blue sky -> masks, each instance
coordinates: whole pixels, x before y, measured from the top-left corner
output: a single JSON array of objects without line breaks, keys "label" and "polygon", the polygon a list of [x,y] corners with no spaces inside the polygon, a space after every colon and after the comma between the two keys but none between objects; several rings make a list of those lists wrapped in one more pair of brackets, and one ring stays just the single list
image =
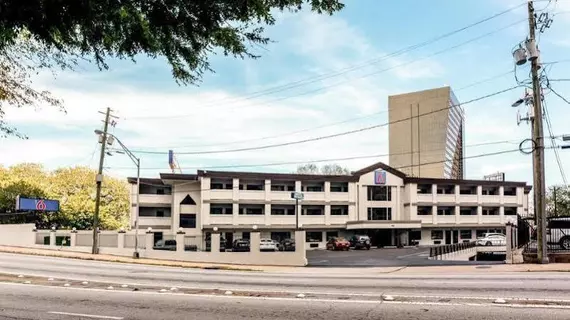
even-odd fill
[{"label": "blue sky", "polygon": [[[522,6],[508,13],[449,37],[403,54],[384,58],[386,54],[426,41],[493,15],[526,1],[468,0],[401,1],[347,0],[345,10],[331,17],[307,12],[278,14],[278,23],[266,30],[274,42],[263,48],[253,47],[262,57],[257,60],[238,60],[220,55],[210,57],[216,73],[206,74],[200,87],[180,87],[172,80],[169,67],[162,59],[152,60],[141,56],[135,65],[129,61],[110,61],[111,70],[102,72],[87,64],[75,72],[60,73],[56,78],[46,74],[36,77],[35,84],[63,98],[68,112],[64,114],[51,108],[7,110],[6,119],[31,137],[27,142],[15,139],[0,140],[0,164],[9,165],[25,161],[42,163],[49,168],[73,165],[95,166],[98,159],[96,138],[92,131],[101,127],[101,111],[110,106],[119,118],[113,132],[131,149],[165,152],[174,149],[183,172],[192,172],[201,167],[264,164],[379,155],[388,153],[388,131],[387,126],[341,137],[290,146],[253,151],[202,155],[181,155],[182,152],[221,150],[288,142],[347,131],[387,122],[388,95],[448,85],[452,87],[460,101],[466,101],[517,85],[512,70],[511,49],[527,36],[526,7]],[[530,127],[524,123],[517,127],[515,109],[509,106],[525,92],[522,88],[465,106],[467,156],[516,149],[519,142],[530,135]],[[547,9],[554,18],[554,25],[539,37],[543,61],[569,60],[570,38],[566,32],[570,26],[570,1],[559,0],[557,5],[551,3]],[[531,157],[517,153],[467,160],[467,177],[476,179],[493,172],[504,171],[508,180],[531,181]],[[555,135],[570,133],[568,126],[568,106],[552,93],[546,99]],[[168,172],[167,155],[141,155],[144,176],[155,177],[160,172]],[[136,171],[127,157],[116,155],[106,161],[106,173],[118,176],[134,175]],[[546,153],[547,184],[561,184],[562,179],[552,151]],[[388,161],[387,156],[335,162],[354,170],[378,161]],[[252,97],[254,93],[316,77],[323,74],[329,77],[291,88]],[[570,62],[553,65],[548,74],[551,79],[569,78]],[[236,170],[292,172],[294,165],[243,167]],[[552,85],[558,93],[570,98],[570,82],[557,82]],[[563,166],[570,164],[570,151],[559,150]],[[506,140],[510,143],[468,147],[474,144]],[[520,79],[528,76],[527,65],[516,72]],[[361,119],[330,126],[325,125],[355,118]],[[334,72],[352,67],[351,71],[336,76]],[[537,10],[544,8],[548,3],[544,1],[536,3]],[[472,84],[489,78],[493,79],[477,85]]]}]

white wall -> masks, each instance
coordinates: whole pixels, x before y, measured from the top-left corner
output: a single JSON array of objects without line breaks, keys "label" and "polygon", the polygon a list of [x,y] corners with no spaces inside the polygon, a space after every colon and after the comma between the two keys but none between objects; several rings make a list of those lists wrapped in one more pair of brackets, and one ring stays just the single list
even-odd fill
[{"label": "white wall", "polygon": [[35,236],[36,234],[32,231],[35,226],[34,224],[6,224],[4,225],[0,224],[0,245],[13,246],[30,246],[35,244]]}]

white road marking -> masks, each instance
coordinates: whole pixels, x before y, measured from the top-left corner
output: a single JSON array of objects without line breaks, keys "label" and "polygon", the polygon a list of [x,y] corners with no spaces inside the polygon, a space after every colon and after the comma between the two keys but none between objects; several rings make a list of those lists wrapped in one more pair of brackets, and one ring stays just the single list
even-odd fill
[{"label": "white road marking", "polygon": [[[308,298],[302,299],[290,297],[265,297],[226,295],[196,294],[173,293],[173,292],[162,293],[150,291],[139,291],[135,292],[129,291],[108,291],[104,289],[70,288],[65,288],[68,290],[93,291],[122,294],[136,294],[159,295],[168,295],[206,298],[233,299],[254,300],[310,302],[345,303],[368,304],[392,304],[415,305],[461,306],[485,307],[508,308],[531,308],[554,309],[570,309],[570,306],[566,305],[527,304],[521,304],[499,305],[491,303],[450,302],[407,301],[392,301],[370,300],[344,300],[321,298]],[[53,287],[33,284],[26,286],[42,287],[46,288],[63,289],[62,287]],[[113,319],[120,320],[124,318],[120,317],[95,316],[105,319]],[[20,286],[23,284],[17,283],[0,283],[3,284]],[[548,300],[543,301],[557,302],[557,300]],[[89,315],[81,315],[84,317],[89,317]],[[519,299],[523,301],[528,299]]]},{"label": "white road marking", "polygon": [[85,314],[73,313],[63,312],[51,311],[46,313],[50,314],[63,315],[77,317],[90,318],[101,319],[105,319],[120,320],[124,319],[123,317],[107,316],[97,315]]},{"label": "white road marking", "polygon": [[418,256],[426,256],[426,254],[429,255],[429,252],[425,251],[421,251],[423,252],[418,252],[401,256],[398,256],[397,259],[402,259],[407,257]]}]

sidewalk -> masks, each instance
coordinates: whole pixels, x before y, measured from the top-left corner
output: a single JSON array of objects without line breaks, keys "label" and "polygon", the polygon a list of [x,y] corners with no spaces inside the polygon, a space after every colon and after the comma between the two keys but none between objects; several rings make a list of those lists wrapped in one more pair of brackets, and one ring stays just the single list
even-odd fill
[{"label": "sidewalk", "polygon": [[415,267],[374,267],[366,268],[356,267],[352,268],[310,267],[304,267],[252,266],[204,263],[196,263],[177,261],[140,258],[141,259],[101,254],[95,255],[84,253],[65,251],[54,249],[46,249],[0,246],[0,252],[55,257],[112,262],[187,268],[228,270],[258,272],[281,273],[315,274],[324,275],[337,275],[356,274],[367,276],[384,274],[407,275],[450,275],[473,274],[496,274],[514,272],[570,272],[570,264],[555,263],[543,265],[537,264],[507,264],[487,266],[437,266]]}]

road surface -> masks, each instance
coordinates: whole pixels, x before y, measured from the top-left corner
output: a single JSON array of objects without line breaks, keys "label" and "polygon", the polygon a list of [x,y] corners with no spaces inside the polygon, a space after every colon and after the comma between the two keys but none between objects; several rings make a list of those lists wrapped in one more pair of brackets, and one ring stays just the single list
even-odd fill
[{"label": "road surface", "polygon": [[[247,319],[425,319],[535,319],[570,319],[570,273],[488,273],[431,275],[418,273],[401,273],[377,274],[356,269],[346,269],[345,273],[333,273],[313,268],[296,273],[242,272],[174,268],[7,254],[0,254],[0,274],[13,274],[13,283],[0,282],[0,289],[3,293],[0,302],[0,319]],[[557,303],[525,302],[525,299],[548,299]],[[497,298],[506,299],[506,304],[495,304]],[[62,287],[65,281],[73,283],[72,287]],[[82,288],[79,281],[88,281],[89,285]],[[219,294],[207,292],[212,289],[221,289]],[[395,301],[385,301],[388,295],[394,296]],[[223,290],[233,290],[232,295],[225,295]],[[107,285],[114,286],[115,290],[105,290]],[[198,289],[203,291],[191,294],[187,292]],[[32,284],[23,284],[26,279],[31,279]],[[166,290],[176,286],[180,291]],[[122,284],[129,284],[128,288],[121,289]],[[55,279],[49,285],[48,276]],[[98,282],[102,283],[99,287],[92,285]],[[299,292],[305,295],[297,299]],[[168,292],[159,294],[159,289]]]},{"label": "road surface", "polygon": [[198,319],[202,320],[253,319],[269,319],[273,320],[284,319],[307,320],[321,319],[336,320],[357,319],[426,320],[467,319],[534,320],[568,320],[569,309],[547,309],[509,308],[497,306],[486,306],[403,304],[398,304],[383,302],[367,302],[319,301],[295,299],[265,300],[261,298],[189,296],[173,294],[144,294],[133,292],[111,292],[80,289],[60,288],[56,289],[15,284],[0,284],[3,295],[0,301],[0,319],[111,319],[115,320],[130,319],[150,320],[163,319]]}]

